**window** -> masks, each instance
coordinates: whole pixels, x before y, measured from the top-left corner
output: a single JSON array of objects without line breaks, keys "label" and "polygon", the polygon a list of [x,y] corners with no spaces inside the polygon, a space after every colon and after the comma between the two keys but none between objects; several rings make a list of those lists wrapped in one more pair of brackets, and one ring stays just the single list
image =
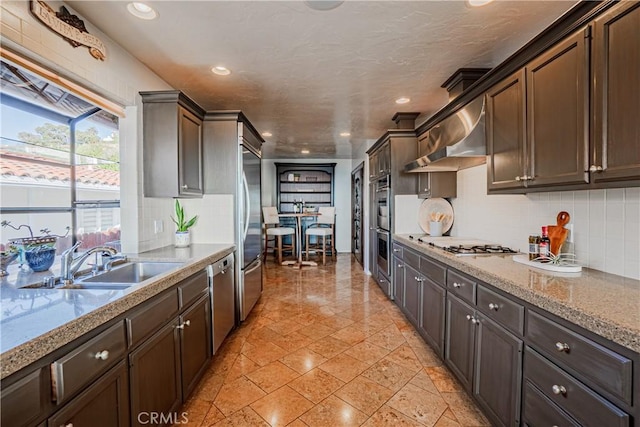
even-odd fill
[{"label": "window", "polygon": [[[0,179],[1,219],[16,228],[23,224],[28,225],[34,236],[46,234],[61,236],[56,243],[58,254],[80,239],[83,248],[106,244],[120,249],[120,189],[118,117],[86,100],[82,97],[8,61],[1,60],[0,131]],[[16,230],[11,227],[3,227],[1,242],[3,246],[12,238],[30,237],[27,227]]]}]

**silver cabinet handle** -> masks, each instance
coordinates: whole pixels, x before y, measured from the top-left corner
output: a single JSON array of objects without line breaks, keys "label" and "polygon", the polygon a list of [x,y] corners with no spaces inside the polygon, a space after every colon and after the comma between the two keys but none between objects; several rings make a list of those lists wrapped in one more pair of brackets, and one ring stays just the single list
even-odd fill
[{"label": "silver cabinet handle", "polygon": [[522,178],[523,177],[517,176],[515,178],[516,181],[520,181]]},{"label": "silver cabinet handle", "polygon": [[556,344],[555,345],[557,350],[561,352],[568,352],[570,349],[569,345],[566,343],[556,342]]},{"label": "silver cabinet handle", "polygon": [[394,253],[400,252],[402,250],[395,248],[393,250]]},{"label": "silver cabinet handle", "polygon": [[454,281],[453,286],[454,288],[458,289],[462,287],[462,284],[455,282]]},{"label": "silver cabinet handle", "polygon": [[603,171],[603,167],[598,165],[591,165],[589,169],[589,172],[595,173],[596,172],[601,172]]},{"label": "silver cabinet handle", "polygon": [[399,264],[398,263],[397,268],[404,268],[404,265],[403,264]]},{"label": "silver cabinet handle", "polygon": [[466,318],[468,320],[473,324],[475,324],[479,323],[479,320],[474,317],[475,316],[467,315]]},{"label": "silver cabinet handle", "polygon": [[566,388],[564,386],[560,385],[553,385],[552,388],[552,392],[557,395],[561,395],[559,394],[565,395],[567,392]]},{"label": "silver cabinet handle", "polygon": [[472,318],[472,316],[470,315],[466,315],[466,319],[469,320],[473,319]]},{"label": "silver cabinet handle", "polygon": [[185,322],[180,325],[179,325],[175,327],[179,329],[183,329],[187,326],[190,326],[190,320],[186,320]]},{"label": "silver cabinet handle", "polygon": [[107,360],[109,356],[109,352],[108,350],[104,350],[96,353],[94,356],[95,359],[103,360]]},{"label": "silver cabinet handle", "polygon": [[499,306],[498,304],[490,303],[489,305],[489,309],[492,310],[498,311],[499,310]]},{"label": "silver cabinet handle", "polygon": [[188,185],[186,184],[182,185],[181,188],[185,190],[188,189]]}]

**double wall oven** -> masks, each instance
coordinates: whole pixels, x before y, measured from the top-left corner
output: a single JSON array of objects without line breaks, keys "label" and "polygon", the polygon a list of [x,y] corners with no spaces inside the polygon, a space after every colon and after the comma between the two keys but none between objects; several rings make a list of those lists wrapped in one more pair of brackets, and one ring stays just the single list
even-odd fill
[{"label": "double wall oven", "polygon": [[390,234],[391,227],[390,204],[390,187],[389,176],[387,175],[378,179],[375,183],[375,200],[374,200],[376,211],[376,243],[377,247],[376,260],[378,271],[382,273],[388,278],[390,277],[390,262],[389,258],[391,241]]}]

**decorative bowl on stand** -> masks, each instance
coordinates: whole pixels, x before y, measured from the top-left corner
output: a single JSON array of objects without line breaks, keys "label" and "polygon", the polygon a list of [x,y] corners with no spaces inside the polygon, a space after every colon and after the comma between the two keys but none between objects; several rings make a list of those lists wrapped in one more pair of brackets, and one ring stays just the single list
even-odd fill
[{"label": "decorative bowl on stand", "polygon": [[32,270],[37,272],[40,271],[45,271],[51,268],[56,257],[56,247],[39,246],[28,250],[24,253],[27,263]]}]

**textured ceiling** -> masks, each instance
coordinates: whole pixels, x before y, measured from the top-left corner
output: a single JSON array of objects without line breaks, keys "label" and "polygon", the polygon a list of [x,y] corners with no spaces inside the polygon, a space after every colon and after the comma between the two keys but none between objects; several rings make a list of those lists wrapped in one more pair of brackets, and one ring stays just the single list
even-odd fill
[{"label": "textured ceiling", "polygon": [[[263,147],[264,158],[349,158],[361,144],[377,140],[386,129],[395,127],[390,118],[398,111],[417,111],[425,118],[447,103],[447,92],[439,86],[457,69],[463,67],[493,67],[509,56],[576,3],[572,1],[498,1],[481,8],[469,8],[464,1],[348,1],[330,11],[313,10],[300,1],[273,2],[269,1],[148,1],[158,12],[160,17],[150,22],[130,16],[123,1],[72,1],[66,2],[82,16],[98,27],[175,88],[183,91],[205,109],[241,109],[259,131],[272,133]],[[215,76],[209,69],[216,65],[223,65],[233,70],[230,76]],[[402,96],[411,97],[410,104],[398,105],[393,101]],[[309,149],[310,155],[300,155],[300,149]],[[351,132],[351,137],[341,137],[340,132]]]}]

